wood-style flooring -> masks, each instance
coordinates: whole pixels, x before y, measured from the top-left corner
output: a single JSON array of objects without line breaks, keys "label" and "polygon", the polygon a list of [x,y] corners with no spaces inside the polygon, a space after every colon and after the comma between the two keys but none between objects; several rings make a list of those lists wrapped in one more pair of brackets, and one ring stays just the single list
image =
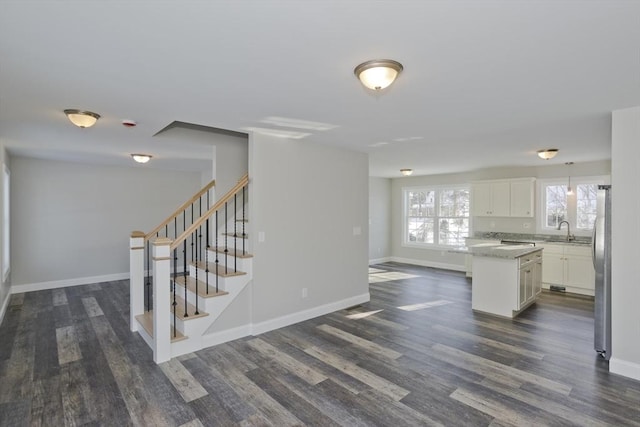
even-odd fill
[{"label": "wood-style flooring", "polygon": [[0,330],[0,425],[90,426],[281,426],[304,425],[327,426],[640,426],[640,382],[608,373],[607,363],[593,352],[593,301],[588,298],[545,292],[539,302],[513,321],[475,313],[470,309],[470,281],[460,273],[394,263],[375,265],[370,271],[371,302],[253,337],[249,337],[190,354],[160,365],[154,364],[150,348],[128,328],[128,281],[120,281],[13,295]]}]

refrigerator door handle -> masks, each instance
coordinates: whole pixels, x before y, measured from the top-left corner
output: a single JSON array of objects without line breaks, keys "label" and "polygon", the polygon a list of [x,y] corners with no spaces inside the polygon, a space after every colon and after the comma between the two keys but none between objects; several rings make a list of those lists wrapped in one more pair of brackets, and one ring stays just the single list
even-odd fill
[{"label": "refrigerator door handle", "polygon": [[592,252],[592,261],[594,268],[595,271],[596,267],[596,238],[597,232],[596,234],[597,226],[597,218],[596,220],[593,227],[592,234],[592,242],[591,246]]}]

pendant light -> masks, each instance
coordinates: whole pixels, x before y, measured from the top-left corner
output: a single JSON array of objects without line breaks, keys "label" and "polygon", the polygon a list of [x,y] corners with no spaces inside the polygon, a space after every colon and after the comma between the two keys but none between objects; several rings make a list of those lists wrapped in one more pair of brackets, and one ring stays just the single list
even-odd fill
[{"label": "pendant light", "polygon": [[[570,174],[569,172],[568,178],[567,195],[572,195],[574,194],[573,190],[571,186],[571,179]],[[566,164],[568,167],[574,164],[574,162],[565,162],[565,166]]]}]

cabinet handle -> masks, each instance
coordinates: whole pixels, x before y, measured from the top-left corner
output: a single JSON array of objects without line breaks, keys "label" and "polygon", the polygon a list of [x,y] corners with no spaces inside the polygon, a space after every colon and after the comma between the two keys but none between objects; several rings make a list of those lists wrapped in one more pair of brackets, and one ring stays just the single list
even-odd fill
[{"label": "cabinet handle", "polygon": [[526,270],[526,273],[530,273],[532,271],[530,270]]}]

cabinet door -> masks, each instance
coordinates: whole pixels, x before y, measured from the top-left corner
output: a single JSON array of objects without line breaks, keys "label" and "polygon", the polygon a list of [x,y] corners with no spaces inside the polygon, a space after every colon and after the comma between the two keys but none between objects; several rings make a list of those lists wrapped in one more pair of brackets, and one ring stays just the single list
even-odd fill
[{"label": "cabinet door", "polygon": [[543,253],[542,272],[542,282],[553,285],[564,285],[564,276],[565,262],[562,254],[552,253],[547,253],[545,249]]},{"label": "cabinet door", "polygon": [[532,180],[527,180],[525,181],[512,181],[510,184],[510,216],[515,217],[534,217],[534,186]]},{"label": "cabinet door", "polygon": [[541,284],[542,280],[542,259],[541,259],[535,263],[533,267],[533,297],[536,298],[541,292],[542,288]]},{"label": "cabinet door", "polygon": [[473,216],[492,216],[492,201],[491,203],[492,195],[492,183],[477,183],[472,185]]},{"label": "cabinet door", "polygon": [[511,187],[509,181],[505,181],[503,182],[496,182],[492,184],[492,203],[491,216],[510,216],[510,201]]},{"label": "cabinet door", "polygon": [[527,279],[526,267],[520,268],[519,273],[518,295],[518,299],[517,310],[520,310],[525,304],[527,299],[526,295]]},{"label": "cabinet door", "polygon": [[595,288],[595,274],[592,261],[590,257],[571,255],[565,256],[566,268],[566,286],[576,287],[586,289],[593,291]]}]

